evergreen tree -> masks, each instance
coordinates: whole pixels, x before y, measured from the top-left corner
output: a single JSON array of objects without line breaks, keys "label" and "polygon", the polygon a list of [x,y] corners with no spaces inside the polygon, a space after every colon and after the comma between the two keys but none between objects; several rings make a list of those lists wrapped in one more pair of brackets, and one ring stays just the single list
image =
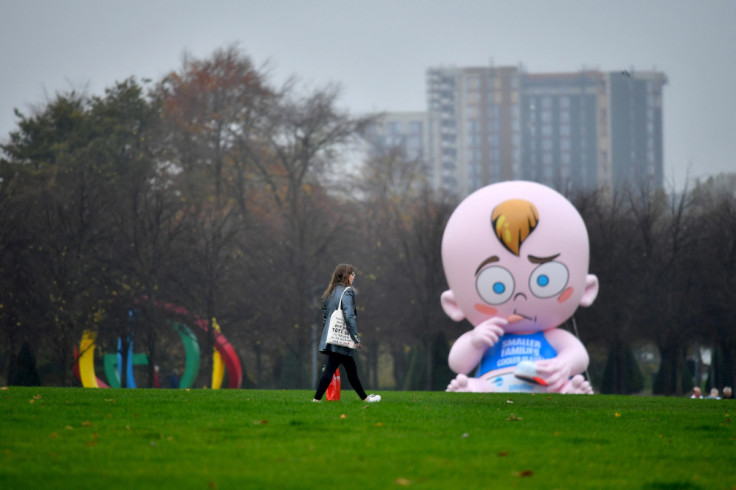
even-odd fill
[{"label": "evergreen tree", "polygon": [[40,386],[41,382],[39,374],[37,369],[35,357],[31,351],[29,342],[24,342],[16,359],[15,367],[12,372],[11,378],[8,384],[15,386]]}]

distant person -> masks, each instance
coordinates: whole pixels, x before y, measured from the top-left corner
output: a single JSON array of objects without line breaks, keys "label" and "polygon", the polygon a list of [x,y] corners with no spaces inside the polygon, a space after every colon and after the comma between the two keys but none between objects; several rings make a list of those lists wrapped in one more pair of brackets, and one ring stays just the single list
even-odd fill
[{"label": "distant person", "polygon": [[321,377],[312,402],[320,402],[332,379],[334,374],[341,364],[344,366],[349,381],[361,400],[368,402],[379,402],[381,399],[380,395],[367,395],[364,390],[358,377],[357,367],[353,355],[354,349],[326,343],[330,317],[340,304],[340,299],[342,298],[341,306],[343,311],[348,332],[355,343],[360,346],[356,320],[357,314],[354,292],[352,285],[356,276],[354,267],[349,264],[340,264],[336,267],[329,284],[322,297],[324,301],[322,306],[323,330],[318,351],[328,356],[327,365]]},{"label": "distant person", "polygon": [[705,398],[710,399],[720,399],[719,392],[718,388],[715,388],[715,387],[711,389],[709,395]]},{"label": "distant person", "polygon": [[732,388],[729,386],[727,386],[723,388],[723,399],[729,400],[733,400]]},{"label": "distant person", "polygon": [[700,399],[704,398],[702,396],[701,389],[698,387],[694,387],[693,390],[693,392],[690,398],[696,398]]},{"label": "distant person", "polygon": [[174,368],[170,376],[169,381],[169,387],[172,388],[180,388],[180,382],[179,373],[178,369]]}]

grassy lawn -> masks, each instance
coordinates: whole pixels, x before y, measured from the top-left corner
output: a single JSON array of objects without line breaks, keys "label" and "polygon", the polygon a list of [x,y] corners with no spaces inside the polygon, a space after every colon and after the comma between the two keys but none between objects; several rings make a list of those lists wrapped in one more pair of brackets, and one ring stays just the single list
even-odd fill
[{"label": "grassy lawn", "polygon": [[312,391],[198,390],[12,388],[0,391],[0,488],[137,488],[223,488],[555,488],[736,489],[736,433],[732,420],[736,414],[736,402],[653,397],[535,395],[523,394],[465,394],[434,392],[382,392],[383,402],[366,405],[351,392],[343,391],[341,402],[311,403]]}]

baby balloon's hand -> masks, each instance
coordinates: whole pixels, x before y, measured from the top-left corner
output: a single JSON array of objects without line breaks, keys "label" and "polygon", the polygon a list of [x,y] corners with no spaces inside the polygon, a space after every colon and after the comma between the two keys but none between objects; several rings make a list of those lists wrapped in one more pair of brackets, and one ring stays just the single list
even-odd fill
[{"label": "baby balloon's hand", "polygon": [[569,365],[556,358],[536,362],[536,367],[538,375],[546,382],[548,392],[552,393],[559,392],[568,380],[570,375],[570,369]]},{"label": "baby balloon's hand", "polygon": [[502,326],[504,326],[508,323],[506,319],[495,317],[484,321],[475,326],[471,334],[471,343],[474,348],[484,350],[494,345],[504,333]]}]

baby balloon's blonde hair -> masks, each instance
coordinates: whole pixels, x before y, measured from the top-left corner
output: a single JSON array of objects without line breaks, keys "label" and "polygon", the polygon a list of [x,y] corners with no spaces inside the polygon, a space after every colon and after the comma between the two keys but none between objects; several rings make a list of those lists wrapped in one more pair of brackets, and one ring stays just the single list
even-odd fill
[{"label": "baby balloon's blonde hair", "polygon": [[536,207],[530,202],[520,199],[511,199],[501,203],[495,207],[492,213],[491,220],[495,234],[503,246],[515,255],[519,256],[521,245],[537,226],[539,221],[539,215]]}]

